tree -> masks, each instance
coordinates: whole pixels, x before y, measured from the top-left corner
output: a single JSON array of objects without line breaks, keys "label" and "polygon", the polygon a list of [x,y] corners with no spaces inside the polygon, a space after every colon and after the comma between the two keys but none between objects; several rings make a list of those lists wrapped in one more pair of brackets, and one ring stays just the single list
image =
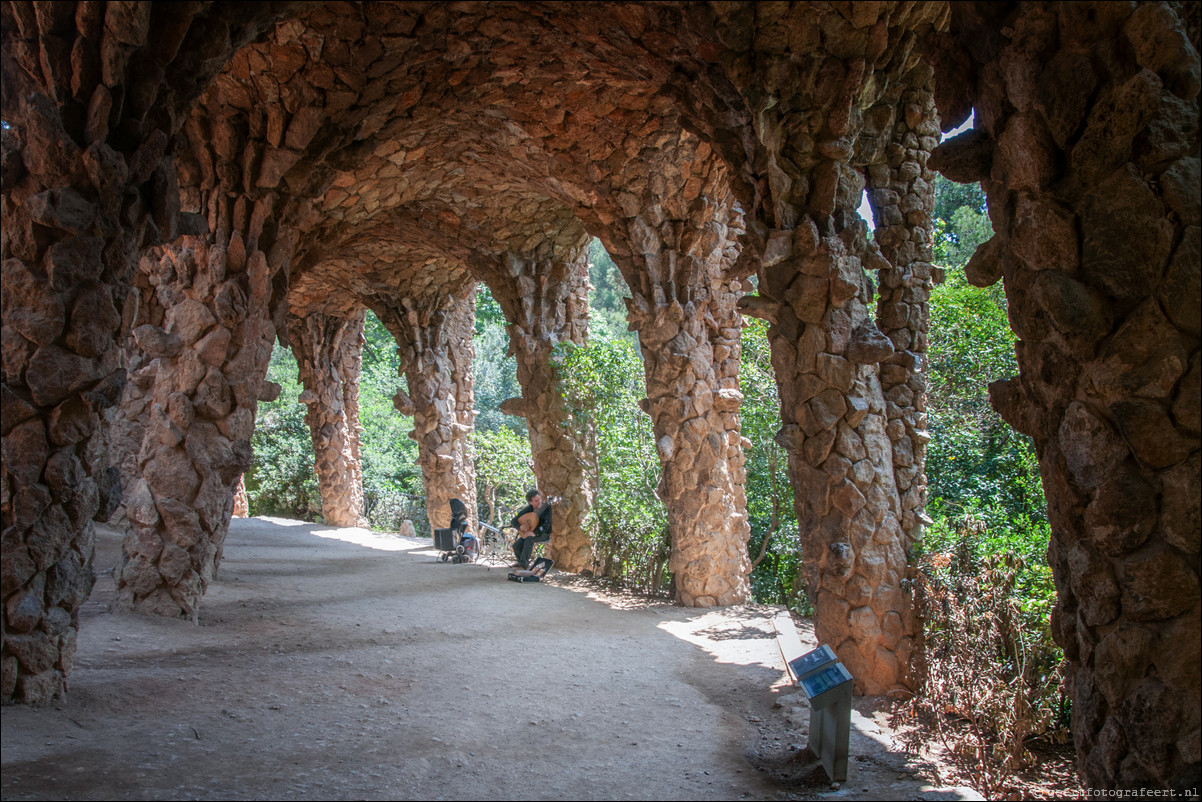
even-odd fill
[{"label": "tree", "polygon": [[498,521],[503,521],[508,511],[514,510],[524,503],[526,489],[536,486],[528,439],[503,426],[491,431],[477,429],[473,434],[477,458],[475,463],[478,497],[487,507],[487,515],[482,515],[481,519],[494,526],[499,526]]},{"label": "tree", "polygon": [[935,219],[935,257],[947,271],[946,281],[931,293],[929,365],[929,413],[932,438],[926,457],[934,514],[985,515],[1008,532],[1034,525],[1038,532],[1031,533],[1035,540],[1019,550],[1026,558],[1038,557],[1046,547],[1044,499],[1032,441],[1004,423],[988,402],[987,384],[1017,374],[1014,340],[1007,318],[1005,297],[1000,284],[984,289],[969,285],[962,271],[977,246],[992,235],[979,186],[954,184],[941,177],[936,180],[936,208],[950,217]]},{"label": "tree", "polygon": [[590,445],[595,462],[590,466],[597,492],[588,522],[601,575],[635,589],[654,594],[670,593],[670,578],[666,570],[670,549],[666,510],[656,494],[661,472],[650,419],[637,404],[645,395],[642,360],[631,339],[597,336],[586,345],[562,344],[556,349],[556,368],[563,384],[570,422]]},{"label": "tree", "polygon": [[245,478],[251,515],[274,515],[305,520],[316,520],[320,514],[321,504],[313,463],[311,435],[305,419],[305,407],[299,402],[300,388],[298,365],[291,352],[277,343],[273,350],[266,378],[281,385],[282,391],[274,402],[259,402],[256,427],[252,437],[253,463]]},{"label": "tree", "polygon": [[391,400],[405,381],[399,374],[399,360],[395,338],[370,310],[366,314],[365,333],[359,395],[361,436],[360,441],[366,515],[374,528],[395,531],[403,520],[423,520],[425,516],[425,491],[420,471],[416,465],[418,446],[408,435],[413,428],[413,418],[399,413]]},{"label": "tree", "polygon": [[745,453],[747,510],[751,532],[749,546],[753,567],[751,582],[754,599],[760,603],[784,603],[800,611],[808,607],[805,595],[795,586],[800,560],[800,543],[786,453],[774,439],[781,426],[779,399],[767,336],[767,322],[748,317],[742,336],[740,385],[744,398],[740,411],[742,434],[751,442]]},{"label": "tree", "polygon": [[590,270],[589,275],[592,288],[589,294],[590,316],[590,332],[592,336],[636,341],[636,335],[628,330],[627,324],[625,300],[632,296],[619,270],[598,239],[594,238],[590,243],[589,252]]},{"label": "tree", "polygon": [[516,359],[509,354],[509,338],[506,321],[498,303],[485,285],[479,284],[477,296],[476,334],[474,340],[475,358],[473,364],[475,404],[479,412],[475,424],[477,430],[492,432],[505,428],[522,437],[528,436],[525,419],[501,413],[499,406],[504,400],[522,395],[517,376]]}]

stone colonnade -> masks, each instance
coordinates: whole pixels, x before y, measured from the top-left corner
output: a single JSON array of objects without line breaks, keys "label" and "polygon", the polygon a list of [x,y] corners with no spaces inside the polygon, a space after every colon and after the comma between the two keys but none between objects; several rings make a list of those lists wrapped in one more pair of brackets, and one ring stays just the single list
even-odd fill
[{"label": "stone colonnade", "polygon": [[936,41],[940,108],[975,109],[975,128],[939,146],[935,166],[954,180],[983,182],[995,236],[976,251],[967,269],[970,281],[983,287],[1003,279],[1017,342],[1019,377],[990,385],[991,400],[1008,423],[1035,438],[1053,531],[1049,554],[1058,593],[1052,629],[1066,656],[1073,703],[1073,730],[1084,782],[1090,788],[1196,788],[1202,756],[1199,655],[1200,450],[1200,336],[1199,68],[1197,10],[1175,4],[1033,3],[955,18],[955,36]]},{"label": "stone colonnade", "polygon": [[[657,491],[668,512],[672,549],[669,568],[674,577],[677,599],[687,607],[737,604],[749,599],[747,544],[750,532],[746,513],[744,457],[738,410],[742,397],[738,383],[741,317],[736,307],[743,285],[728,276],[738,254],[736,239],[742,231],[741,218],[722,179],[723,167],[709,159],[709,146],[683,134],[677,141],[660,142],[661,152],[668,152],[659,179],[630,185],[616,198],[622,217],[601,235],[629,286],[628,321],[638,333],[643,356],[647,396],[644,409],[651,417],[663,474]],[[680,194],[666,192],[679,182]]]},{"label": "stone colonnade", "polygon": [[[107,520],[121,497],[119,469],[110,466],[102,416],[120,399],[123,382],[118,332],[129,329],[138,305],[129,281],[140,251],[182,234],[175,168],[165,156],[177,116],[195,94],[159,95],[164,76],[178,69],[176,55],[198,45],[199,31],[190,26],[197,7],[182,4],[152,8],[150,4],[11,4],[4,4],[4,117],[12,125],[3,132],[3,472],[2,490],[4,638],[1,699],[45,704],[64,690],[74,654],[78,610],[92,587],[93,520]],[[187,66],[192,83],[203,87],[232,51],[252,37],[279,9],[264,6],[241,14],[235,23],[224,8],[210,13],[204,32],[211,60]],[[194,362],[194,390],[205,382],[207,425],[226,424],[229,387],[209,377],[209,363]],[[171,551],[164,566],[186,585],[208,557],[207,546]],[[208,452],[212,434],[203,426],[197,431],[193,452]],[[173,315],[183,329],[195,322],[183,310]],[[171,471],[165,456],[160,474]]]},{"label": "stone colonnade", "polygon": [[365,526],[362,466],[360,456],[360,434],[358,393],[366,310],[361,308],[356,312],[336,316],[314,311],[298,316],[290,316],[288,321],[289,341],[298,361],[300,378],[305,388],[299,399],[309,408],[305,418],[311,433],[324,521],[328,524],[343,527]]},{"label": "stone colonnade", "polygon": [[528,255],[506,254],[495,267],[486,265],[490,286],[507,319],[511,349],[515,356],[522,398],[508,403],[502,408],[522,415],[527,422],[537,484],[544,495],[563,498],[554,508],[553,536],[548,546],[551,557],[561,569],[576,572],[593,569],[592,547],[585,520],[595,495],[583,433],[570,426],[551,352],[561,343],[584,344],[588,331],[588,262],[587,239],[582,238],[568,249],[555,249],[547,242],[541,252]]},{"label": "stone colonnade", "polygon": [[450,522],[449,500],[456,497],[466,505],[474,527],[476,512],[476,492],[470,435],[474,425],[473,359],[474,301],[475,283],[469,283],[465,288],[427,303],[406,300],[399,306],[384,301],[370,303],[381,321],[397,340],[401,374],[407,378],[408,394],[399,388],[393,403],[402,414],[413,416],[415,428],[410,435],[418,444],[420,465],[426,490],[427,514],[431,528],[446,528]]}]

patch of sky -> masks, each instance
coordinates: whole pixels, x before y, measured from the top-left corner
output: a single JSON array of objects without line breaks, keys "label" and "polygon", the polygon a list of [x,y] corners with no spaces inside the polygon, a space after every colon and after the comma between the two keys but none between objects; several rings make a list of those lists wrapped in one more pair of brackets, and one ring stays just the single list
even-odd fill
[{"label": "patch of sky", "polygon": [[[866,192],[862,194],[861,202],[857,210],[859,215],[867,222],[870,231],[875,230],[875,225],[871,209]],[[956,128],[945,134],[940,134],[940,141],[947,137],[955,136],[972,127],[974,122],[975,113],[972,113],[966,121]]]}]

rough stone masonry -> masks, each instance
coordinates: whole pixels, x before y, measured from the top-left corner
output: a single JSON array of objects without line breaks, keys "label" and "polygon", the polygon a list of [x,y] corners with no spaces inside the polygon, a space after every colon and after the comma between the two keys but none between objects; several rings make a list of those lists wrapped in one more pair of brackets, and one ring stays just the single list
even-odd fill
[{"label": "rough stone masonry", "polygon": [[[350,524],[362,514],[357,412],[358,345],[367,308],[396,336],[404,374],[395,404],[413,417],[432,525],[441,525],[453,496],[474,508],[472,302],[477,281],[491,288],[507,319],[523,392],[505,410],[526,417],[539,484],[571,500],[550,549],[572,571],[589,568],[587,439],[564,412],[550,356],[555,345],[587,337],[585,242],[599,236],[628,283],[662,474],[679,602],[723,606],[750,598],[738,362],[743,315],[766,318],[802,537],[804,573],[819,637],[834,647],[866,694],[914,688],[911,664],[922,633],[905,589],[925,519],[926,362],[934,174],[984,185],[995,235],[967,265],[973,283],[1003,283],[1018,344],[1019,375],[990,387],[993,403],[1011,425],[1035,438],[1054,535],[1049,557],[1059,593],[1054,628],[1068,660],[1080,768],[1090,788],[1196,787],[1199,780],[1200,478],[1199,5],[1178,2],[370,3],[3,2],[2,356],[3,701],[44,704],[67,690],[80,608],[91,588],[93,523],[121,510],[127,533],[118,580],[122,604],[150,613],[195,618],[217,569],[259,402],[279,394],[264,376],[276,340],[299,355],[325,515]],[[873,238],[855,211],[866,192],[875,221]],[[972,130],[939,143],[972,113]]]}]

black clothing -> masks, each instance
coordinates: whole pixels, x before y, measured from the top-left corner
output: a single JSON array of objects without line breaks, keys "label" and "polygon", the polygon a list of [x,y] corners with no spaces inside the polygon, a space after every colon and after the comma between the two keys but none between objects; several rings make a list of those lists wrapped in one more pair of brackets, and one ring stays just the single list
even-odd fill
[{"label": "black clothing", "polygon": [[[515,542],[513,548],[517,561],[521,568],[527,568],[536,543],[546,542],[550,539],[552,527],[551,512],[551,505],[545,503],[539,513],[539,522],[535,529],[533,537],[519,537]],[[516,529],[520,529],[519,520],[521,516],[534,511],[533,507],[528,504],[518,512],[512,520],[510,525]]]},{"label": "black clothing", "polygon": [[[552,528],[551,505],[545,502],[539,513],[539,522],[534,531],[536,536],[550,536]],[[524,515],[534,511],[533,506],[527,503],[514,517],[511,521],[510,526],[515,529],[520,529],[519,519]],[[538,542],[544,542],[548,538],[544,537]]]},{"label": "black clothing", "polygon": [[465,532],[467,528],[467,509],[465,504],[458,498],[452,498],[449,502],[451,513],[451,521],[450,528],[461,532]]}]

